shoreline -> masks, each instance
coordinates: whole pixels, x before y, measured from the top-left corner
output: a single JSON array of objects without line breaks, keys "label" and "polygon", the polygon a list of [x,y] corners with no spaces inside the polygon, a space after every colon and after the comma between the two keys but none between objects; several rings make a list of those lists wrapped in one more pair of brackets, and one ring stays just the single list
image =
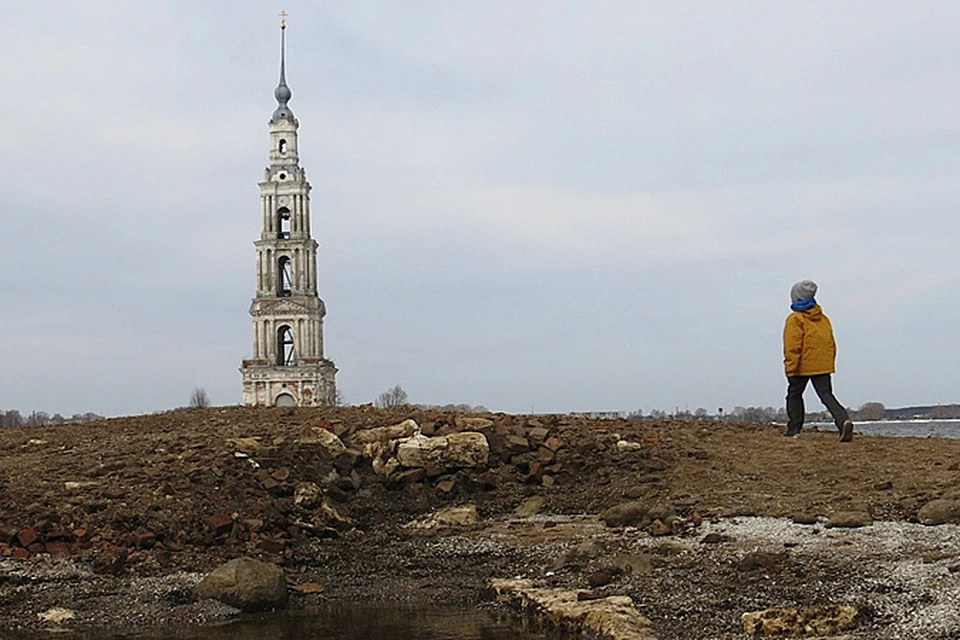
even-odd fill
[{"label": "shoreline", "polygon": [[[300,582],[326,580],[322,593],[292,596],[291,611],[306,610],[324,603],[387,603],[475,605],[490,598],[490,581],[508,578],[600,597],[629,595],[637,612],[654,622],[658,639],[746,639],[738,623],[742,614],[772,607],[800,607],[813,602],[855,606],[861,618],[844,638],[952,638],[960,629],[960,527],[953,525],[928,526],[901,522],[876,522],[863,528],[825,528],[823,522],[804,526],[786,518],[742,517],[705,522],[687,536],[656,537],[636,528],[609,529],[591,515],[513,517],[482,523],[479,527],[397,539],[392,545],[376,539],[382,554],[408,559],[415,551],[422,575],[388,577],[381,572],[360,571],[347,565],[288,571],[288,577]],[[72,611],[76,617],[61,624],[29,624],[20,630],[4,625],[13,638],[33,639],[54,629],[69,629],[99,637],[136,631],[139,638],[164,637],[162,633],[257,618],[210,600],[197,600],[189,594],[203,574],[184,572],[152,577],[103,577],[64,559],[41,559],[31,563],[0,562],[0,583],[19,582],[20,610],[40,613],[57,606]],[[591,587],[583,578],[615,565],[625,568],[606,585]],[[479,558],[497,573],[485,578],[472,568]],[[758,558],[756,567],[745,566],[745,558]],[[443,571],[442,579],[424,577]]]}]

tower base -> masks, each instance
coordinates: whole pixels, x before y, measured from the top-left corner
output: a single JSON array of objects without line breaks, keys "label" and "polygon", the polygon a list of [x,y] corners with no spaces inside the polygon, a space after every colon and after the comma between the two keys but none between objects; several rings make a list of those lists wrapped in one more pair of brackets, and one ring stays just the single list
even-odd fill
[{"label": "tower base", "polygon": [[243,379],[243,406],[333,406],[336,402],[336,388],[335,377],[337,370],[333,362],[325,358],[313,363],[290,366],[276,366],[260,360],[244,360],[240,369]]}]

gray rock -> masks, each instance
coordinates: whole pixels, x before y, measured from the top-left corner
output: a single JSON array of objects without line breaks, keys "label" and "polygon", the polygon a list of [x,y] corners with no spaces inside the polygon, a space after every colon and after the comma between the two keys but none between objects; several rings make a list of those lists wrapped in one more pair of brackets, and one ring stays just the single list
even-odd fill
[{"label": "gray rock", "polygon": [[232,560],[220,566],[209,574],[194,588],[199,597],[215,599],[225,604],[247,612],[271,610],[285,607],[288,599],[287,585],[283,570],[275,565],[244,557]]},{"label": "gray rock", "polygon": [[387,442],[416,435],[420,433],[420,427],[413,419],[408,419],[396,425],[366,429],[356,432],[351,439],[351,443],[354,443],[361,448],[368,444],[380,442]]},{"label": "gray rock", "polygon": [[514,514],[519,517],[529,517],[537,514],[541,512],[545,504],[544,498],[540,496],[533,496],[526,499],[515,509]]},{"label": "gray rock", "polygon": [[538,445],[539,445],[545,441],[549,435],[549,430],[543,427],[537,426],[528,430],[527,434],[530,441]]},{"label": "gray rock", "polygon": [[828,528],[857,528],[869,526],[873,525],[873,518],[869,513],[860,511],[845,511],[831,514],[824,526]]},{"label": "gray rock", "polygon": [[330,457],[336,458],[345,452],[346,448],[344,444],[337,435],[321,427],[311,427],[294,441],[299,445],[318,445],[327,451]]},{"label": "gray rock", "polygon": [[605,553],[604,547],[598,542],[592,539],[588,539],[562,554],[554,563],[554,568],[576,568],[585,566]]},{"label": "gray rock", "polygon": [[918,518],[921,523],[925,525],[937,525],[951,523],[960,523],[960,500],[944,499],[936,499],[925,504],[918,512]]},{"label": "gray rock", "polygon": [[402,527],[419,530],[427,530],[468,527],[475,525],[480,521],[475,503],[461,506],[451,507],[439,510],[420,519],[407,523]]},{"label": "gray rock", "polygon": [[417,436],[401,441],[397,448],[397,458],[402,466],[409,468],[435,466],[446,469],[486,467],[489,454],[489,445],[485,435],[477,432],[461,432],[432,438]]},{"label": "gray rock", "polygon": [[743,632],[753,637],[785,637],[833,636],[840,632],[850,630],[858,626],[860,619],[859,611],[855,607],[847,605],[828,605],[801,609],[769,609],[761,611],[745,613],[740,617]]},{"label": "gray rock", "polygon": [[606,526],[611,528],[629,526],[644,527],[649,525],[653,520],[647,517],[649,509],[647,504],[639,502],[629,502],[612,507],[604,511],[600,516]]}]

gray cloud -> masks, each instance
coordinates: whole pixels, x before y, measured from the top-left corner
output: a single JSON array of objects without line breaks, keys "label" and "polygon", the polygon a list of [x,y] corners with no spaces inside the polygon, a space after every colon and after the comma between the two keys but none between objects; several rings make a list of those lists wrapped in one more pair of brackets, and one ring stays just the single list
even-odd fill
[{"label": "gray cloud", "polygon": [[[956,401],[953,370],[959,312],[956,262],[960,99],[954,29],[960,11],[954,3],[782,4],[683,2],[657,5],[489,2],[464,8],[434,2],[319,4],[292,2],[288,74],[301,127],[302,160],[313,185],[313,229],[320,243],[321,294],[328,303],[327,348],[349,402],[364,402],[399,382],[415,401],[480,403],[501,410],[666,409],[781,403],[780,333],[793,280],[815,278],[840,340],[838,395],[851,406],[875,399],[891,405]],[[180,3],[57,2],[7,7],[0,21],[0,78],[7,90],[0,108],[5,246],[0,258],[0,408],[137,413],[184,405],[193,386],[204,386],[218,404],[239,402],[239,363],[251,349],[248,303],[254,291],[252,242],[259,233],[257,183],[267,155],[266,129],[277,72],[277,33],[274,9],[252,2]]]}]

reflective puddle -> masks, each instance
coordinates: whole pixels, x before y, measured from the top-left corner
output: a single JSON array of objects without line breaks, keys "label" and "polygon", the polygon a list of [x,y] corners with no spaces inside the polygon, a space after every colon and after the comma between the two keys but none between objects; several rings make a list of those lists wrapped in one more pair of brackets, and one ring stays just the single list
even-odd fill
[{"label": "reflective puddle", "polygon": [[524,630],[522,622],[511,616],[499,616],[492,612],[469,607],[449,607],[402,605],[351,606],[332,604],[293,613],[249,617],[214,627],[171,628],[113,633],[93,631],[63,635],[78,640],[380,640],[545,640],[556,636]]}]

